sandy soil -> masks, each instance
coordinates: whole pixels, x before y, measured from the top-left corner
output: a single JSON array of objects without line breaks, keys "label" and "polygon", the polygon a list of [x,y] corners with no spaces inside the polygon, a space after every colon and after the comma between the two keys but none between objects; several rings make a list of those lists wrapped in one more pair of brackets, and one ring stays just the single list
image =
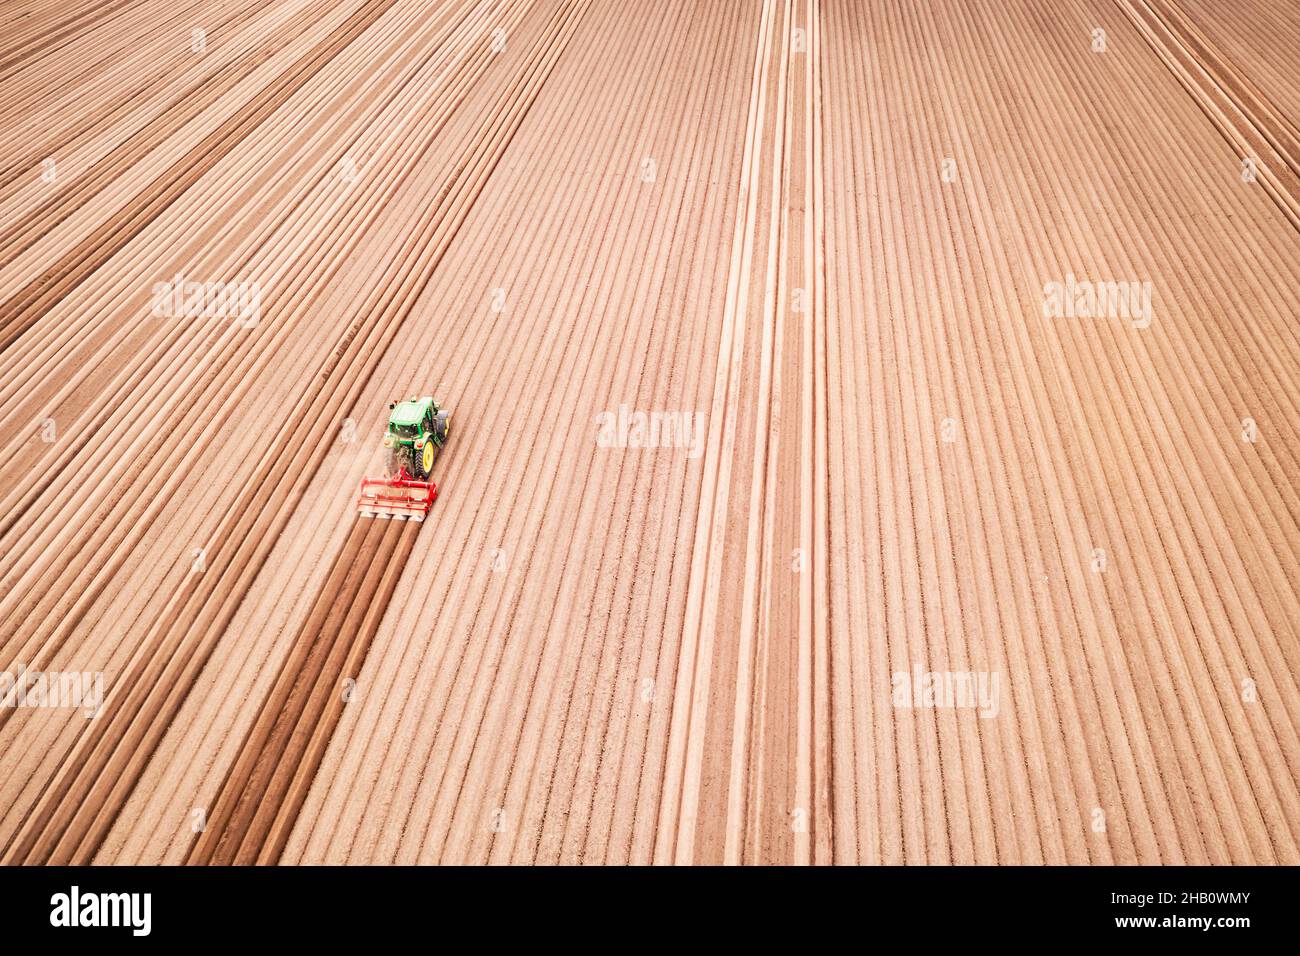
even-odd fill
[{"label": "sandy soil", "polygon": [[[0,649],[7,672],[102,672],[108,698],[94,720],[77,707],[0,706],[0,859],[7,863],[1300,863],[1300,473],[1296,456],[1300,365],[1300,136],[1294,4],[1249,0],[1240,16],[1203,0],[1063,0],[1049,16],[1033,0],[644,0],[331,0],[60,3],[20,0],[0,8]],[[441,494],[424,524],[355,517],[359,479],[376,472],[388,401],[428,393],[453,410],[451,439],[434,469]],[[237,315],[191,314],[159,293],[177,278],[248,292]],[[1079,284],[1134,292],[1090,316]]]}]

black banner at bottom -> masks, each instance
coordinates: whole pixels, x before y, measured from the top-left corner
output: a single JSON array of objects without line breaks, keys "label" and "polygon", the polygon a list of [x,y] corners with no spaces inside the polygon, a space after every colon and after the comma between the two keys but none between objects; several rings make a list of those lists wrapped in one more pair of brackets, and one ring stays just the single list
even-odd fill
[{"label": "black banner at bottom", "polygon": [[772,946],[781,932],[857,940],[916,934],[928,944],[952,942],[1121,941],[1232,946],[1290,937],[1294,868],[954,868],[694,869],[358,868],[0,868],[0,914],[9,944],[26,941],[143,945],[197,941],[207,944],[292,940],[296,945],[370,943],[392,932],[446,933],[456,941],[470,931],[497,945],[516,936],[532,945],[545,942],[619,944],[610,929],[621,926],[622,943],[698,943],[714,935],[730,944],[750,940]]}]

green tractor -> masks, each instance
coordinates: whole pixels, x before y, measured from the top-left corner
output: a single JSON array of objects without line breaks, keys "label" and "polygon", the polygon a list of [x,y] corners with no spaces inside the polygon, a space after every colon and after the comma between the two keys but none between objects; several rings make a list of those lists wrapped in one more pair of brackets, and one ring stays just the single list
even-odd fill
[{"label": "green tractor", "polygon": [[391,403],[389,421],[383,440],[386,472],[392,478],[406,477],[418,481],[428,481],[439,451],[449,436],[449,412],[439,407],[432,397],[411,397],[403,402]]}]

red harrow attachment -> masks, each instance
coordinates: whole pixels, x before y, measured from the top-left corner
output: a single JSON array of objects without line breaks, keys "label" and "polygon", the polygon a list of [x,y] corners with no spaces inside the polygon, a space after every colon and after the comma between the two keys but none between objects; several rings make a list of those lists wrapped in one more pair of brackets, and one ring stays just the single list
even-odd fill
[{"label": "red harrow attachment", "polygon": [[363,479],[357,504],[359,517],[397,518],[423,521],[437,495],[436,483],[413,480],[402,467],[397,477],[389,479]]}]

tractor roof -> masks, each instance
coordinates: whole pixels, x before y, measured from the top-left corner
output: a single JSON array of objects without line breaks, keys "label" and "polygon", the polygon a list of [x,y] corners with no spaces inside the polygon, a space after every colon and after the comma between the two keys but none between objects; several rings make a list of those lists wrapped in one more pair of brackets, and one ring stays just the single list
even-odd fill
[{"label": "tractor roof", "polygon": [[397,403],[391,411],[389,420],[391,424],[404,425],[411,425],[419,423],[432,403],[432,397],[425,397]]}]

